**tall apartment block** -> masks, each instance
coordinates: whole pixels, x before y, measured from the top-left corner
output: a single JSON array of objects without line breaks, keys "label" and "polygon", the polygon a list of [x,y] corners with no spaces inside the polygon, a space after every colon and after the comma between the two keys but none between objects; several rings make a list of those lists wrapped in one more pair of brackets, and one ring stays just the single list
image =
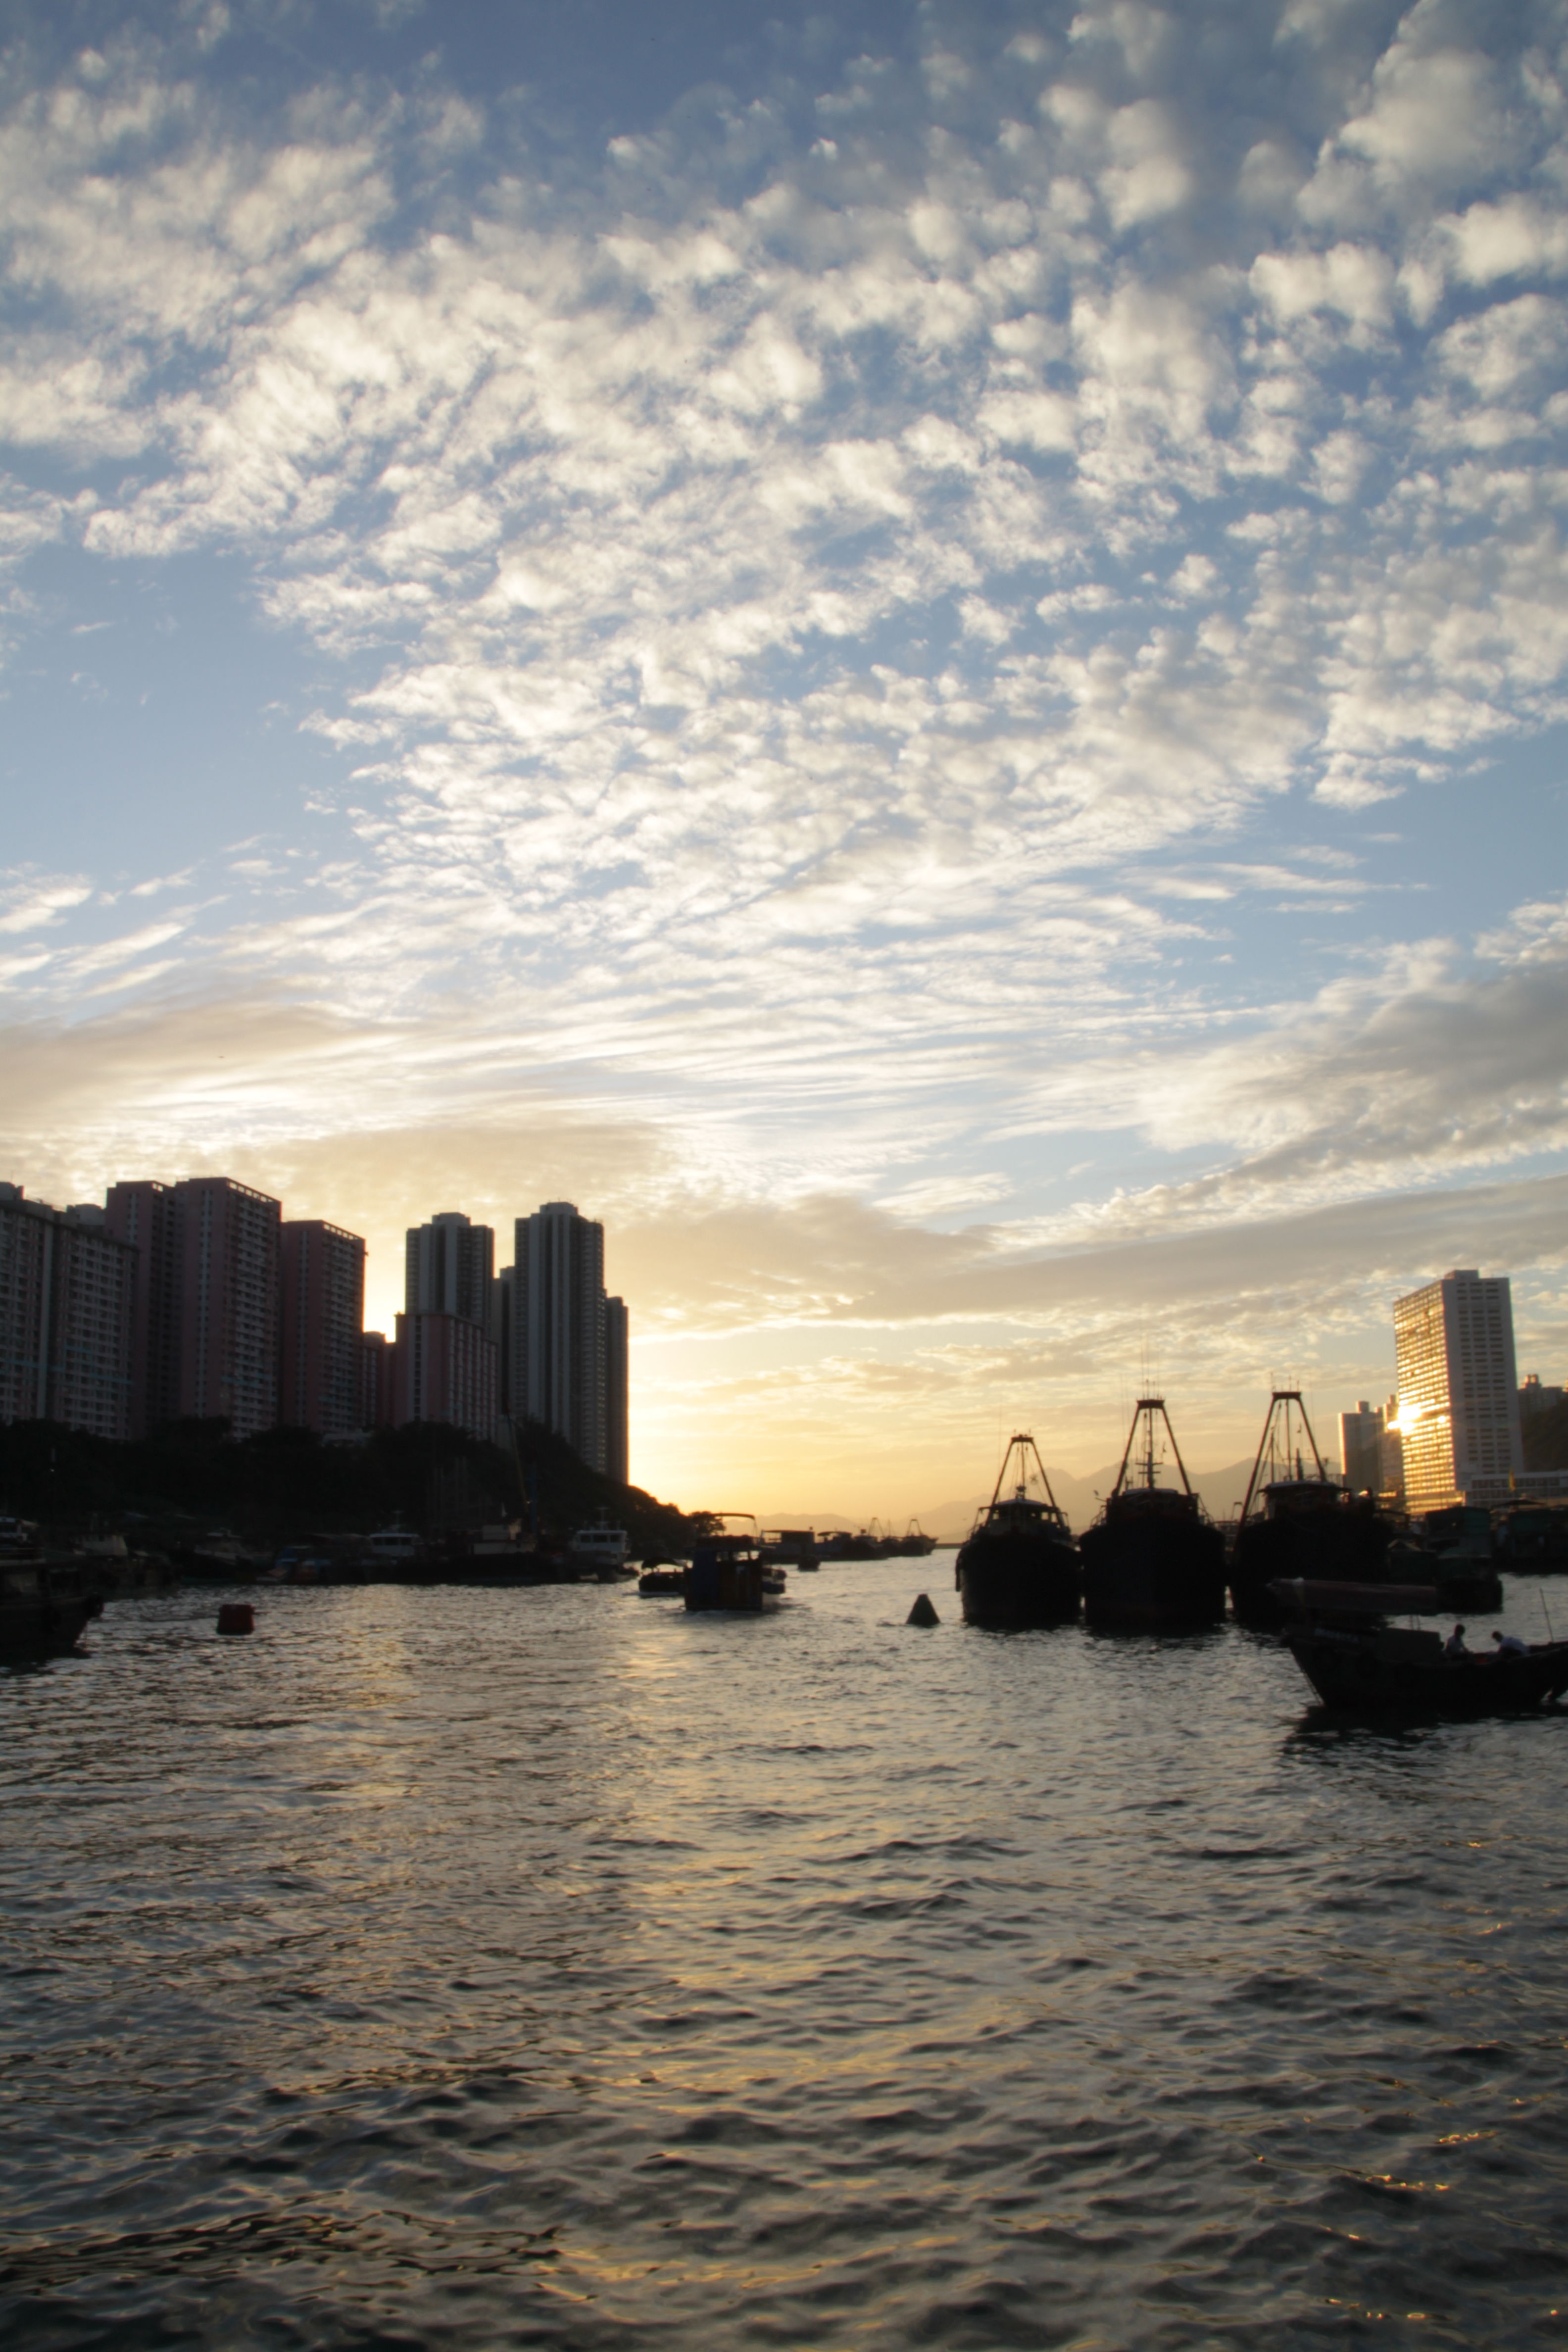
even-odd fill
[{"label": "tall apartment block", "polygon": [[364,1420],[363,1347],[365,1244],[363,1239],[321,1220],[283,1220],[279,1227],[281,1277],[279,1418],[285,1425],[311,1428],[327,1436],[345,1436],[374,1423]]},{"label": "tall apartment block", "polygon": [[614,1295],[605,1299],[605,1468],[607,1476],[624,1485],[628,1482],[628,1347],[629,1330],[626,1306],[622,1297]]},{"label": "tall apartment block", "polygon": [[509,1265],[497,1271],[491,1295],[490,1335],[497,1349],[497,1396],[499,1414],[510,1417],[513,1411],[512,1400],[511,1352],[514,1331],[513,1297],[514,1269]]},{"label": "tall apartment block", "polygon": [[130,1436],[139,1439],[179,1413],[179,1306],[182,1266],[181,1211],[174,1186],[150,1179],[115,1183],[107,1192],[105,1213],[110,1232],[136,1251],[132,1301]]},{"label": "tall apartment block", "polygon": [[361,1336],[359,1417],[355,1427],[364,1431],[395,1424],[396,1416],[395,1379],[397,1347],[380,1331],[364,1331]]},{"label": "tall apartment block", "polygon": [[407,1232],[405,1243],[405,1307],[396,1319],[392,1381],[392,1419],[399,1424],[416,1420],[446,1423],[489,1441],[495,1437],[498,1349],[494,1338],[493,1229],[472,1224],[466,1214],[448,1211]]},{"label": "tall apartment block", "polygon": [[1342,1466],[1345,1483],[1352,1493],[1381,1490],[1381,1451],[1384,1423],[1383,1408],[1371,1406],[1365,1400],[1359,1402],[1353,1412],[1342,1412],[1339,1417]]},{"label": "tall apartment block", "polygon": [[510,1370],[510,1407],[514,1417],[536,1420],[566,1440],[591,1468],[606,1471],[605,1324],[603,1225],[581,1217],[572,1202],[544,1203],[533,1215],[517,1218],[511,1290],[513,1318]]},{"label": "tall apartment block", "polygon": [[495,1344],[479,1323],[434,1310],[397,1315],[395,1326],[393,1421],[400,1426],[412,1422],[442,1422],[487,1441],[494,1440],[497,1412]]},{"label": "tall apartment block", "polygon": [[1543,1385],[1537,1373],[1525,1373],[1520,1386],[1519,1396],[1521,1426],[1554,1410],[1563,1403],[1565,1392],[1563,1387],[1557,1385]]},{"label": "tall apartment block", "polygon": [[181,1222],[178,1407],[181,1417],[224,1418],[237,1441],[275,1425],[278,1416],[280,1203],[227,1178],[184,1180],[174,1187]]},{"label": "tall apartment block", "polygon": [[1506,1498],[1523,1466],[1510,1282],[1507,1276],[1483,1277],[1475,1270],[1456,1270],[1394,1304],[1400,1426],[1407,1505],[1417,1513],[1462,1500],[1489,1504]]},{"label": "tall apartment block", "polygon": [[136,1252],[110,1233],[104,1211],[92,1204],[59,1210],[26,1198],[20,1187],[0,1182],[0,1422],[37,1419],[53,1420],[113,1440],[130,1434],[132,1391],[132,1330]]},{"label": "tall apartment block", "polygon": [[438,1312],[455,1316],[489,1328],[495,1236],[490,1227],[473,1225],[465,1213],[447,1212],[406,1233],[405,1313]]},{"label": "tall apartment block", "polygon": [[509,1308],[504,1342],[504,1410],[516,1419],[534,1419],[567,1440],[588,1465],[624,1484],[628,1476],[628,1319],[625,1300],[604,1293],[604,1225],[582,1217],[574,1204],[557,1201],[514,1223],[514,1266],[503,1274]]},{"label": "tall apartment block", "polygon": [[1403,1467],[1399,1433],[1397,1428],[1398,1397],[1390,1397],[1384,1406],[1372,1406],[1363,1399],[1352,1412],[1342,1412],[1339,1418],[1342,1462],[1345,1482],[1352,1493],[1395,1494],[1403,1493]]}]

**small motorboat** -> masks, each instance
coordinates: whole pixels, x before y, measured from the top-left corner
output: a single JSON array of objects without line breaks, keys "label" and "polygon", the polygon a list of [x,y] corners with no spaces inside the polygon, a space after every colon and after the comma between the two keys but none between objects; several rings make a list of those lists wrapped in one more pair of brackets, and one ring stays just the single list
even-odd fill
[{"label": "small motorboat", "polygon": [[820,1559],[816,1534],[812,1528],[778,1528],[763,1530],[761,1537],[761,1553],[765,1568],[795,1569],[799,1573],[819,1572]]},{"label": "small motorboat", "polygon": [[0,1562],[0,1660],[32,1660],[73,1650],[89,1622],[102,1613],[103,1597],[89,1571],[73,1560],[55,1561],[41,1553],[32,1559],[15,1549]]},{"label": "small motorboat", "polygon": [[378,1580],[409,1575],[426,1560],[426,1550],[422,1538],[414,1531],[396,1524],[366,1536],[364,1547],[364,1564],[369,1575]]},{"label": "small motorboat", "polygon": [[583,1573],[591,1574],[603,1582],[634,1573],[627,1562],[628,1538],[626,1532],[601,1520],[574,1532],[568,1546],[568,1559]]},{"label": "small motorboat", "polygon": [[1361,1714],[1469,1717],[1535,1710],[1568,1691],[1568,1640],[1532,1644],[1522,1651],[1450,1654],[1440,1633],[1428,1628],[1391,1626],[1389,1613],[1433,1614],[1440,1604],[1436,1587],[1364,1585],[1324,1580],[1279,1580],[1273,1595],[1287,1621],[1283,1638],[1309,1684],[1327,1708]]},{"label": "small motorboat", "polygon": [[[1057,1504],[1035,1440],[1028,1432],[1011,1436],[989,1506],[957,1554],[954,1578],[965,1622],[999,1630],[1058,1625],[1077,1618],[1081,1596],[1081,1561],[1066,1517]],[[1016,1472],[1011,1495],[1002,1495],[1016,1455]],[[1041,1490],[1037,1496],[1028,1492],[1032,1484]]]},{"label": "small motorboat", "polygon": [[684,1564],[677,1562],[646,1562],[637,1579],[637,1591],[641,1597],[680,1597],[684,1594],[686,1570]]},{"label": "small motorboat", "polygon": [[689,1612],[717,1611],[757,1612],[778,1596],[766,1582],[756,1519],[743,1512],[713,1514],[713,1530],[694,1544],[690,1564],[684,1580],[685,1606]]}]

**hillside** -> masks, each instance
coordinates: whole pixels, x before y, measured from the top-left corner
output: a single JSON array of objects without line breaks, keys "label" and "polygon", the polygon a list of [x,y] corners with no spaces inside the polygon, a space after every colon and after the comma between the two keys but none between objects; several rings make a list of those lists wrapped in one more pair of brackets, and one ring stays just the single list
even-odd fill
[{"label": "hillside", "polygon": [[536,1423],[522,1424],[517,1456],[441,1424],[375,1430],[363,1443],[329,1444],[310,1430],[279,1428],[234,1443],[221,1420],[171,1423],[142,1442],[117,1444],[45,1422],[0,1425],[0,1511],[39,1521],[60,1535],[118,1529],[157,1549],[217,1525],[266,1546],[310,1533],[366,1532],[396,1521],[431,1535],[524,1516],[532,1488],[543,1536],[555,1538],[604,1514],[628,1531],[634,1553],[682,1548],[688,1522],[679,1511],[637,1488],[618,1486],[585,1466],[562,1440]]}]

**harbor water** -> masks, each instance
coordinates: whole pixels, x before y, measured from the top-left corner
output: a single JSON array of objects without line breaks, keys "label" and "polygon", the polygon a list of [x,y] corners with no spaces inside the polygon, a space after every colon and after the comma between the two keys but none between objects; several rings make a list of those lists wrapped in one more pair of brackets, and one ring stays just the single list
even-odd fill
[{"label": "harbor water", "polygon": [[[1560,1717],[1384,1731],[1324,1728],[1287,1652],[1234,1628],[1179,1642],[963,1629],[945,1555],[793,1577],[787,1605],[758,1619],[710,1618],[618,1589],[262,1589],[253,1638],[218,1639],[215,1590],[112,1604],[79,1656],[0,1675],[1,2339],[9,2347],[756,2347],[1507,2346],[1568,2341],[1568,1999],[1564,1987],[1568,1721]],[[1543,1633],[1535,1585],[1512,1587],[1506,1622]],[[901,1622],[923,1586],[945,1622],[926,1632]]]}]

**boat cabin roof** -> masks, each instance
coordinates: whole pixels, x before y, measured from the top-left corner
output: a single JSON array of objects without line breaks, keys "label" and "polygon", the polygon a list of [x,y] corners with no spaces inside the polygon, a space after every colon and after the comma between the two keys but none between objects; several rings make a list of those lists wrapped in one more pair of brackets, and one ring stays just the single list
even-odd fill
[{"label": "boat cabin roof", "polygon": [[1198,1515],[1197,1497],[1181,1489],[1166,1487],[1128,1486],[1108,1499],[1107,1513],[1120,1518],[1150,1516],[1173,1517],[1193,1517]]},{"label": "boat cabin roof", "polygon": [[1033,1525],[1044,1520],[1054,1523],[1062,1521],[1063,1516],[1059,1508],[1044,1501],[1021,1495],[1014,1496],[994,1501],[986,1512],[986,1524],[1015,1525]]},{"label": "boat cabin roof", "polygon": [[1262,1489],[1267,1517],[1275,1517],[1317,1512],[1337,1507],[1344,1491],[1337,1480],[1301,1478],[1280,1480],[1269,1484]]}]

